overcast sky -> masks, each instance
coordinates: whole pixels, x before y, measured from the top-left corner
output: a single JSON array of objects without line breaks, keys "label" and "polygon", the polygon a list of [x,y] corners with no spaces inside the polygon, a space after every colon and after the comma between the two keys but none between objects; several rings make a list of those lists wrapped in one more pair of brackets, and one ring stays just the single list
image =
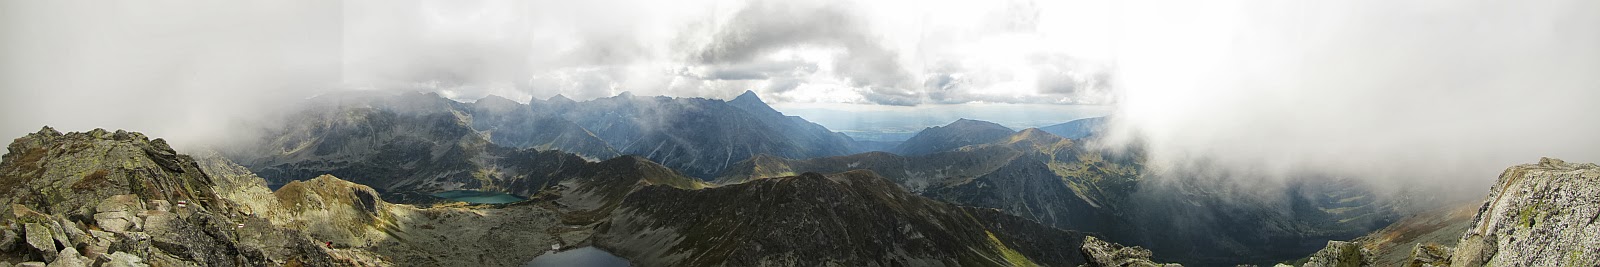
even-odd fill
[{"label": "overcast sky", "polygon": [[1076,0],[1054,1],[636,1],[614,0],[582,1],[40,1],[0,0],[0,134],[16,136],[46,124],[77,132],[97,127],[133,129],[181,140],[217,139],[230,118],[275,112],[277,107],[327,91],[357,89],[432,91],[466,101],[493,94],[521,101],[561,94],[581,101],[631,91],[638,95],[727,98],[752,89],[766,101],[792,107],[841,105],[943,107],[952,104],[1103,104],[1115,106],[1121,136],[1150,142],[1159,159],[1214,158],[1232,168],[1267,173],[1319,170],[1356,176],[1427,180],[1464,176],[1482,182],[1508,165],[1535,161],[1538,156],[1557,156],[1579,161],[1600,161],[1600,107],[1600,2],[1581,0],[1517,1],[1260,1]]}]

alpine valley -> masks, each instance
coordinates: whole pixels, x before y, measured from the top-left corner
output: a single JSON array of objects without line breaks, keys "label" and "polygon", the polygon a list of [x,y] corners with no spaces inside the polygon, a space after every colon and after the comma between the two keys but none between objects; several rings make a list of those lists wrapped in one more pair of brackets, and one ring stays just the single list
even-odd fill
[{"label": "alpine valley", "polygon": [[858,141],[802,118],[780,113],[750,91],[729,100],[620,95],[581,102],[559,96],[522,102],[494,96],[463,103],[433,93],[354,91],[311,97],[281,117],[241,129],[231,144],[178,151],[163,140],[132,131],[95,129],[63,133],[49,126],[11,141],[0,167],[0,266],[521,266],[553,254],[594,250],[639,266],[1160,266],[1164,264],[1214,266],[1290,264],[1308,266],[1592,266],[1600,262],[1596,203],[1600,203],[1600,166],[1549,159],[1507,169],[1482,203],[1443,203],[1381,190],[1356,178],[1304,177],[1283,180],[1285,191],[1261,192],[1236,183],[1242,174],[1217,172],[1177,177],[1150,164],[1143,145],[1108,142],[1103,134],[1109,118],[1090,118],[1042,128],[1017,129],[969,118],[924,130],[894,146]]}]

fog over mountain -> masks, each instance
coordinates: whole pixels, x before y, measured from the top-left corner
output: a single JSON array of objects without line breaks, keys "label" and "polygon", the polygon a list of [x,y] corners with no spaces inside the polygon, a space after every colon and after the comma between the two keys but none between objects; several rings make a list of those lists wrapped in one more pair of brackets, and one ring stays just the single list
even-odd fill
[{"label": "fog over mountain", "polygon": [[1177,1],[1138,1],[1123,5],[1117,67],[1121,115],[1115,123],[1126,137],[1148,142],[1158,165],[1194,164],[1196,158],[1208,158],[1217,167],[1271,177],[1306,171],[1373,181],[1426,183],[1442,190],[1464,190],[1474,197],[1491,183],[1502,167],[1546,155],[1585,161],[1599,160],[1600,106],[1593,103],[1600,98],[1600,4],[1587,1],[1500,2],[1496,1],[1356,1],[1322,2],[1239,1],[1196,3]]},{"label": "fog over mountain", "polygon": [[432,91],[457,100],[475,100],[491,94],[518,101],[561,95],[583,101],[623,93],[729,99],[748,89],[775,104],[923,105],[976,103],[1103,104],[1116,106],[1115,136],[1146,143],[1155,161],[1176,174],[1215,169],[1272,179],[1310,174],[1382,181],[1443,182],[1475,195],[1505,166],[1548,155],[1581,162],[1600,161],[1600,105],[1600,12],[1600,3],[1585,1],[1498,2],[1494,1],[1348,1],[1329,3],[1243,0],[1201,3],[1159,0],[1121,1],[637,1],[289,1],[104,3],[96,1],[0,2],[0,108],[0,133],[15,137],[47,124],[66,129],[127,128],[171,138],[177,146],[222,141],[236,120],[281,112],[280,107],[320,94],[344,90]]}]

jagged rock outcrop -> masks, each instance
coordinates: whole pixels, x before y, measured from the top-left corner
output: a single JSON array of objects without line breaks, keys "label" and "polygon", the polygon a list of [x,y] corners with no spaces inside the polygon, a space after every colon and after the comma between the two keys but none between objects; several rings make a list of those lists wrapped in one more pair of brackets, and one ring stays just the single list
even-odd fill
[{"label": "jagged rock outcrop", "polygon": [[[974,213],[964,209],[911,194],[869,171],[854,171],[831,175],[805,173],[797,176],[762,179],[734,185],[696,190],[687,190],[664,186],[648,186],[630,195],[597,230],[594,244],[644,266],[693,266],[714,265],[747,266],[1022,266],[1028,265],[1069,266],[1081,263],[1082,259],[1050,247],[1028,246],[1052,241],[1026,238],[1032,236],[1053,236],[1070,242],[1080,235],[1047,227],[1008,215],[990,211]],[[1014,225],[1002,228],[990,228],[998,225]]]},{"label": "jagged rock outcrop", "polygon": [[1137,246],[1127,247],[1118,244],[1107,242],[1091,236],[1086,236],[1080,250],[1087,262],[1079,266],[1096,267],[1130,267],[1183,266],[1176,264],[1163,264],[1154,262],[1149,259],[1152,255],[1151,251]]},{"label": "jagged rock outcrop", "polygon": [[[213,152],[201,151],[199,159],[176,153],[158,140],[149,140],[139,133],[96,131],[62,134],[48,128],[16,140],[0,164],[0,182],[8,194],[0,195],[0,242],[0,263],[37,262],[58,266],[518,266],[550,249],[581,244],[593,233],[587,224],[566,224],[560,202],[531,202],[490,207],[451,205],[429,208],[387,203],[372,188],[328,176],[293,182],[274,192],[266,189],[264,180]],[[653,184],[619,178],[620,183]],[[589,194],[575,190],[568,195]],[[72,187],[87,182],[94,186]],[[656,184],[673,184],[657,179]]]},{"label": "jagged rock outcrop", "polygon": [[1525,164],[1509,168],[1501,175],[1474,219],[1471,227],[1458,241],[1450,260],[1451,266],[1592,266],[1600,263],[1600,226],[1595,218],[1600,218],[1600,167],[1593,163],[1568,163],[1558,159],[1543,158],[1536,164]]},{"label": "jagged rock outcrop", "polygon": [[1412,248],[1409,260],[1403,266],[1410,267],[1421,267],[1450,266],[1450,257],[1453,252],[1452,248],[1435,244],[1417,244]]},{"label": "jagged rock outcrop", "polygon": [[1374,259],[1372,252],[1362,247],[1360,243],[1340,241],[1329,241],[1325,247],[1311,255],[1306,263],[1301,267],[1360,267],[1373,266],[1372,260]]},{"label": "jagged rock outcrop", "polygon": [[[205,173],[191,157],[176,153],[161,139],[151,139],[134,132],[97,130],[63,134],[45,126],[41,131],[14,140],[0,164],[0,204],[0,225],[6,232],[21,233],[25,244],[0,252],[0,262],[40,261],[56,266],[108,262],[131,265],[179,266],[186,265],[223,266],[268,266],[292,264],[327,267],[336,263],[376,265],[381,262],[361,260],[335,254],[290,230],[274,227],[250,228],[236,225],[260,222],[260,218],[239,216],[242,206],[217,194],[222,182]],[[253,240],[245,241],[249,233],[258,233]]]}]

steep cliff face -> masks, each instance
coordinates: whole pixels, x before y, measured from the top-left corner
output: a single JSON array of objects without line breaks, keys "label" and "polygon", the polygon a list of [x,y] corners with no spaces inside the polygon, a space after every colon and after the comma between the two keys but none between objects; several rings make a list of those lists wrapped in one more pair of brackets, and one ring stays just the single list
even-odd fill
[{"label": "steep cliff face", "polygon": [[[807,173],[797,176],[763,179],[735,185],[697,190],[686,190],[661,186],[647,187],[631,195],[614,211],[610,220],[597,229],[595,244],[646,266],[690,266],[713,265],[746,266],[812,266],[829,265],[856,266],[1022,266],[1031,265],[1068,266],[1082,263],[1082,259],[1057,248],[1026,246],[1082,239],[1081,235],[1058,230],[992,211],[974,213],[958,207],[913,195],[868,171],[855,171],[832,175]],[[1057,237],[1061,240],[1028,239],[1037,236]],[[1003,229],[989,228],[1002,225],[1019,225]]]},{"label": "steep cliff face", "polygon": [[1450,261],[1455,266],[1592,266],[1600,263],[1600,224],[1595,223],[1600,216],[1600,167],[1592,163],[1567,163],[1558,159],[1544,158],[1536,164],[1528,164],[1511,167],[1502,174],[1473,220],[1473,224],[1459,240]]}]

